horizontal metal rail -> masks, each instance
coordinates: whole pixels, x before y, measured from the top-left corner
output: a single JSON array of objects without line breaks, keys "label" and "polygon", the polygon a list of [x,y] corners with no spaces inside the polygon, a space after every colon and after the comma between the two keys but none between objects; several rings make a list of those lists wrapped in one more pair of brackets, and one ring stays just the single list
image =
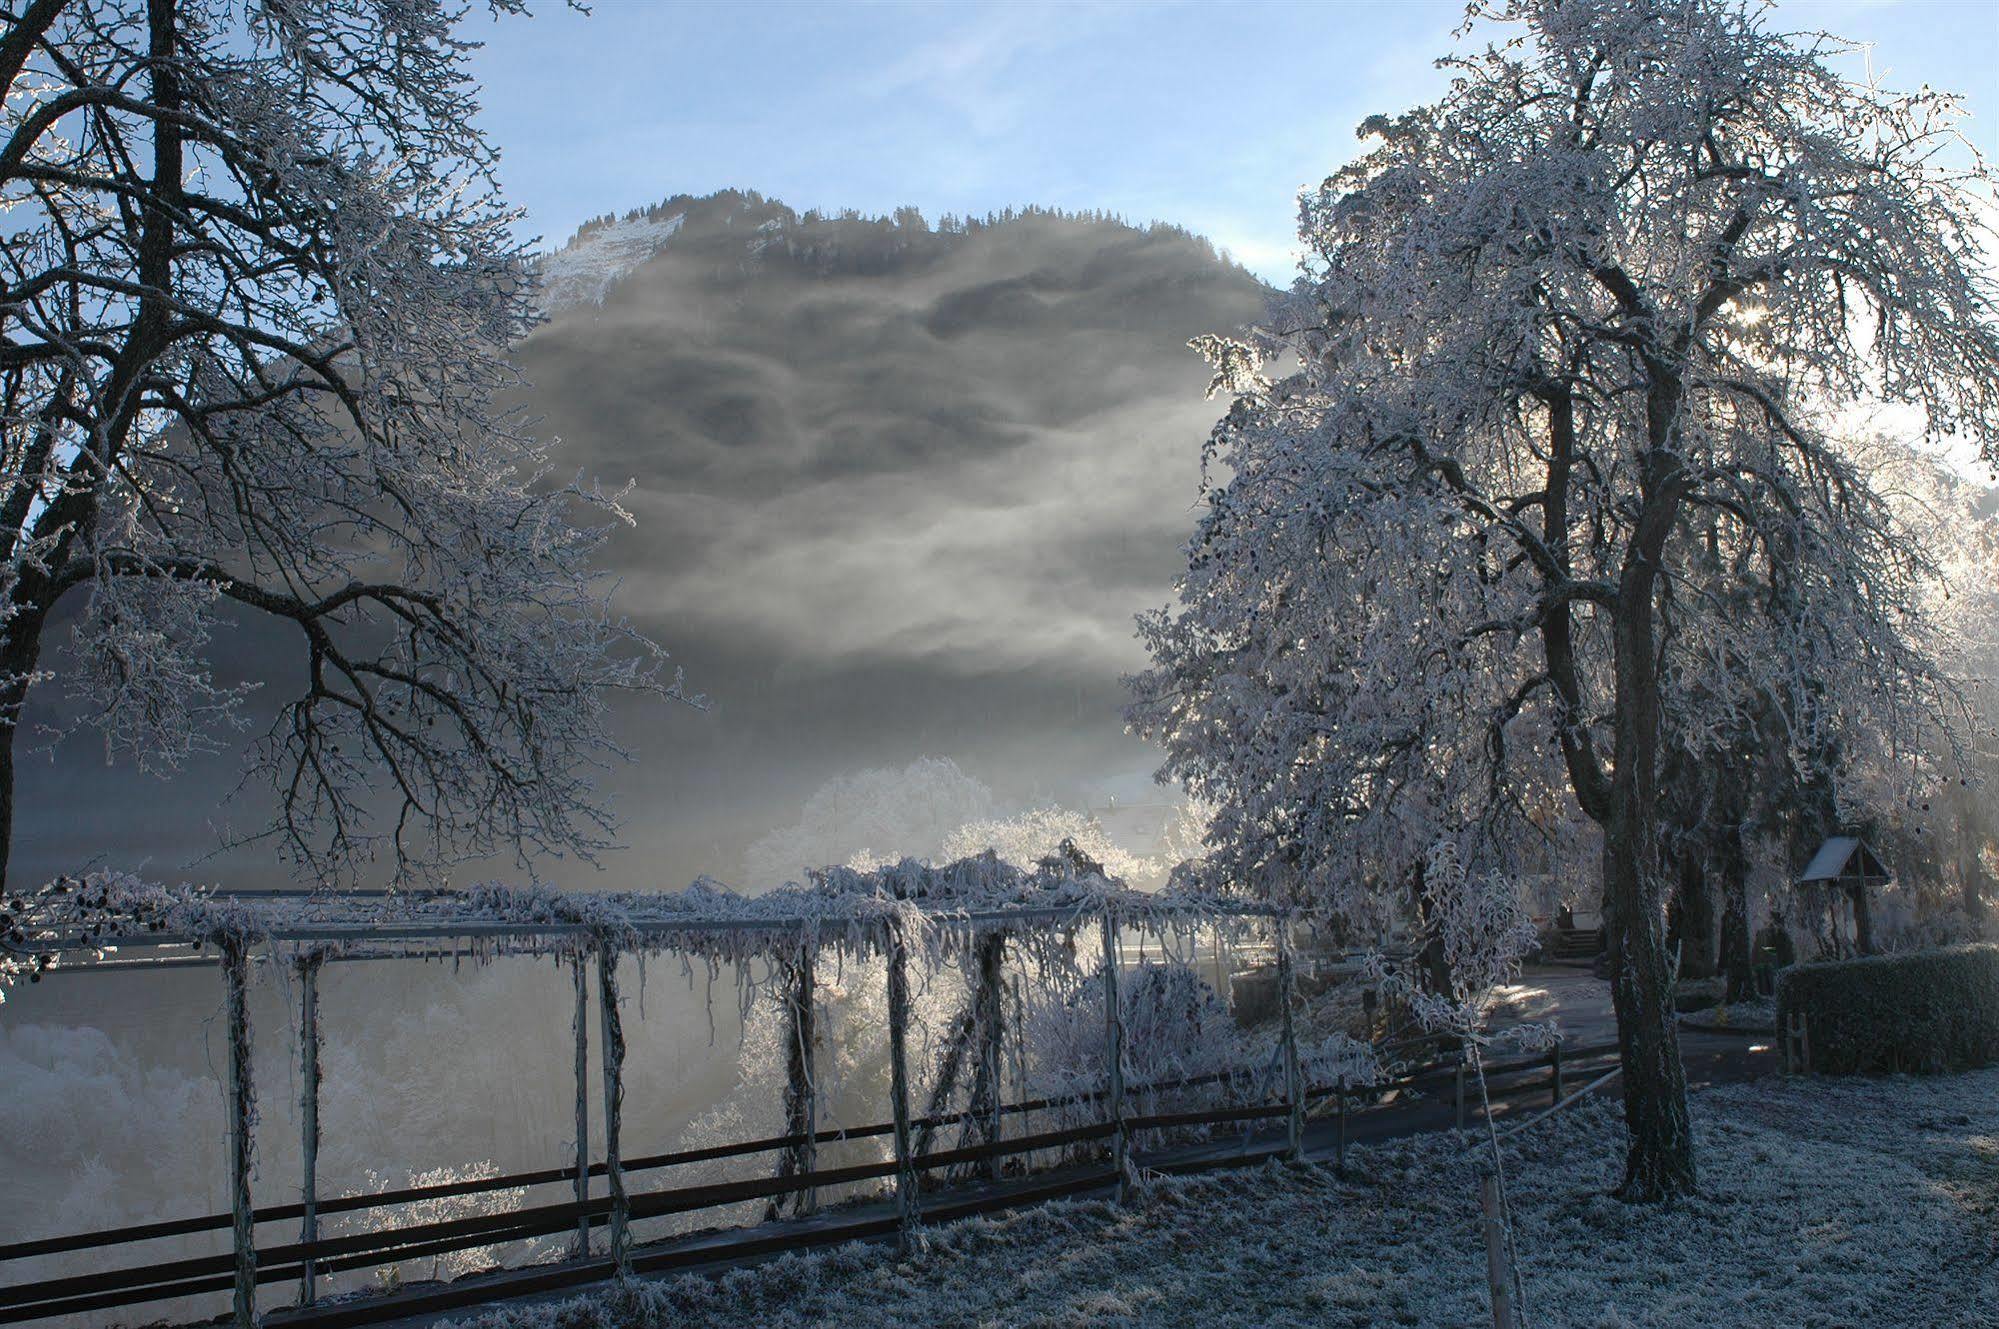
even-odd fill
[{"label": "horizontal metal rail", "polygon": [[[322,1216],[411,1203],[425,1200],[573,1182],[577,1169],[567,1166],[320,1200],[315,1209]],[[221,1213],[32,1240],[0,1246],[0,1262],[99,1247],[130,1244],[229,1228],[232,1216]],[[792,1148],[805,1143],[805,1135],[794,1134],[638,1157],[621,1161],[624,1174]],[[1103,1098],[1103,1089],[1002,1105],[1000,1112],[1013,1115],[1083,1104]],[[1245,1076],[1246,1072],[1228,1070],[1129,1088],[1132,1096],[1206,1086]],[[821,1144],[878,1137],[893,1132],[893,1123],[872,1123],[867,1125],[818,1131],[810,1138]],[[257,1207],[252,1215],[256,1224],[296,1220],[303,1215],[303,1205],[291,1203]],[[934,1129],[958,1124],[977,1115],[967,1111],[914,1118],[912,1127]],[[602,1160],[589,1165],[592,1178],[606,1175],[607,1165]]]},{"label": "horizontal metal rail", "polygon": [[[285,1329],[293,1325],[322,1329],[348,1329],[385,1320],[460,1310],[502,1297],[515,1297],[572,1288],[610,1277],[613,1262],[601,1257],[468,1278],[427,1288],[408,1290],[392,1299],[363,1299],[276,1311],[265,1317],[266,1329]],[[898,1221],[893,1215],[826,1223],[803,1229],[736,1239],[724,1249],[706,1245],[665,1251],[635,1251],[631,1260],[634,1273],[655,1274],[702,1265],[718,1258],[743,1259],[824,1245],[889,1236],[897,1231]],[[1115,1183],[1115,1173],[1099,1170],[987,1196],[926,1205],[927,1218],[939,1223],[1100,1189]]]},{"label": "horizontal metal rail", "polygon": [[[584,1204],[563,1203],[261,1248],[257,1251],[258,1283],[294,1279],[306,1259],[331,1272],[571,1231],[580,1218],[601,1226],[611,1205],[608,1197],[596,1197]],[[226,1253],[46,1280],[0,1290],[0,1324],[225,1290],[231,1285],[235,1256]],[[802,1174],[638,1193],[629,1198],[629,1216],[634,1221],[893,1176],[898,1166],[890,1160]],[[929,1170],[996,1156],[1033,1152],[1106,1137],[1116,1130],[1115,1123],[1104,1122],[937,1153],[920,1160],[918,1166]]]},{"label": "horizontal metal rail", "polygon": [[[599,1196],[581,1204],[573,1201],[265,1247],[257,1251],[257,1283],[293,1281],[306,1261],[329,1273],[573,1231],[580,1220],[597,1227],[606,1222],[611,1200]],[[0,1324],[223,1291],[231,1287],[234,1256],[227,1253],[68,1276],[0,1290]],[[628,1216],[636,1221],[894,1176],[897,1164],[890,1160],[786,1176],[663,1189],[631,1195]],[[227,1228],[229,1215],[212,1215],[0,1246],[0,1262]],[[549,1169],[323,1201],[320,1214],[351,1212],[449,1196],[573,1181],[573,1168]],[[1106,1121],[932,1153],[913,1160],[918,1169],[934,1170],[991,1158],[1060,1148],[1110,1137],[1119,1127]],[[1288,1101],[1131,1116],[1124,1123],[1128,1132],[1275,1120],[1291,1110]],[[806,1137],[790,1135],[636,1158],[621,1167],[626,1173],[794,1147]],[[1456,1071],[1460,1058],[1454,1056],[1385,1082],[1309,1087],[1306,1099],[1370,1096]],[[1235,1069],[1134,1087],[1132,1094],[1164,1092],[1233,1080],[1250,1073]],[[1101,1089],[1004,1105],[1003,1112],[1022,1113],[1090,1102],[1104,1097]],[[642,1271],[715,1258],[716,1248],[704,1248],[637,1258],[633,1267]],[[1547,1068],[1555,1059],[1553,1051],[1486,1066],[1487,1075],[1499,1076]],[[813,1133],[815,1142],[834,1142],[888,1134],[893,1125],[883,1123]],[[769,1241],[778,1249],[807,1244],[796,1234],[729,1243],[729,1256],[747,1255]],[[831,1228],[830,1240],[856,1239],[871,1224],[892,1232],[893,1217]],[[298,1218],[302,1205],[267,1206],[254,1212],[258,1223]],[[1618,1049],[1613,1043],[1563,1050],[1562,1056],[1575,1063]],[[968,1119],[970,1112],[924,1117],[922,1124],[942,1126]],[[949,1203],[925,1206],[940,1220],[955,1208]],[[1026,1202],[1011,1194],[992,1200],[991,1207]],[[605,1174],[601,1161],[590,1168],[592,1175]],[[574,1261],[577,1269],[602,1262]]]}]

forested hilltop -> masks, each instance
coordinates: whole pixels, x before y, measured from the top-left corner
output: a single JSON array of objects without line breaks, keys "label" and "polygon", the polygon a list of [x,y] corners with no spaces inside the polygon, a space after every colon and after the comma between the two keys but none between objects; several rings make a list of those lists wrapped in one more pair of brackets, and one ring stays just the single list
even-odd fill
[{"label": "forested hilltop", "polygon": [[974,217],[946,213],[931,222],[915,207],[902,207],[887,215],[869,215],[855,209],[800,211],[756,191],[730,189],[703,196],[676,194],[650,206],[592,217],[563,245],[544,259],[545,303],[553,310],[602,297],[611,282],[677,235],[676,251],[701,251],[722,270],[744,275],[772,265],[784,265],[829,276],[882,275],[940,261],[960,249],[965,241],[1001,227],[1065,224],[1083,231],[1119,230],[1133,240],[1182,241],[1191,251],[1248,277],[1247,272],[1202,237],[1171,222],[1155,221],[1140,225],[1104,210],[1061,210],[1031,204]]}]

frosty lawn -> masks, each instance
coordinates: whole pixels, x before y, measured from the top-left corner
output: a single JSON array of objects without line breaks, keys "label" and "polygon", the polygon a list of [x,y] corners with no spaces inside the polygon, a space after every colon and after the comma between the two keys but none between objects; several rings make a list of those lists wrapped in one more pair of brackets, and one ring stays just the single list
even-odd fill
[{"label": "frosty lawn", "polygon": [[[1704,1194],[1677,1206],[1629,1207],[1603,1194],[1619,1177],[1623,1136],[1613,1102],[1587,1103],[1509,1141],[1509,1174],[1519,1218],[1529,1324],[1540,1326],[1999,1326],[1999,1069],[1928,1079],[1762,1081],[1713,1088],[1694,1096]],[[904,1262],[882,1247],[855,1245],[726,1273],[493,1313],[460,1323],[478,1329],[647,1329],[672,1325],[844,1326],[987,1325],[1306,1326],[1489,1324],[1477,1214],[1477,1162],[1453,1136],[1432,1135],[1351,1152],[1349,1177],[1283,1167],[1153,1184],[1130,1211],[1100,1202],[1062,1203],[932,1230],[928,1252]]]}]

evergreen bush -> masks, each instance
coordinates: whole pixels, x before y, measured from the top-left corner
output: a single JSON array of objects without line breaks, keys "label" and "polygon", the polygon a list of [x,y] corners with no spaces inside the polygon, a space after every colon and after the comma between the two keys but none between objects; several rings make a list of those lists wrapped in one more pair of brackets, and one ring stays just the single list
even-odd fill
[{"label": "evergreen bush", "polygon": [[1796,965],[1781,972],[1777,987],[1779,1030],[1787,1029],[1794,1014],[1805,1016],[1812,1071],[1831,1074],[1895,1071],[1934,1072],[1986,1065],[1999,1060],[1999,944],[1972,944],[1902,954]]}]

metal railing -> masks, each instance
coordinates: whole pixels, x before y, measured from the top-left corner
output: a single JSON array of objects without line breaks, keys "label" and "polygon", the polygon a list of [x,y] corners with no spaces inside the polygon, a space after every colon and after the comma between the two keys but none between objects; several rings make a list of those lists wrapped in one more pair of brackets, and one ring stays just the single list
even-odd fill
[{"label": "metal railing", "polygon": [[[256,1283],[297,1282],[308,1264],[320,1273],[335,1273],[602,1226],[610,1221],[614,1198],[609,1196],[255,1247]],[[235,1286],[236,1255],[225,1252],[0,1286],[0,1325],[226,1291]],[[929,1172],[984,1160],[1062,1150],[1143,1132],[1254,1124],[1288,1117],[1295,1107],[1288,1095],[1275,1101],[1138,1114],[923,1154],[908,1161],[913,1172]],[[638,1221],[898,1177],[901,1162],[889,1160],[777,1176],[634,1192],[626,1198],[625,1219]],[[634,1252],[629,1267],[642,1274],[706,1261],[894,1232],[906,1220],[890,1215],[759,1235],[759,1224],[724,1246]],[[220,1213],[16,1242],[0,1247],[0,1270],[17,1261],[231,1229],[232,1214]],[[577,1169],[563,1166],[318,1201],[320,1216],[369,1212],[443,1198],[574,1182]],[[794,1148],[891,1135],[895,1124],[887,1123],[770,1137],[620,1160],[625,1175]],[[1090,1190],[1118,1179],[1116,1169],[1071,1169],[1071,1174],[984,1195],[907,1197],[911,1209],[934,1221]],[[1339,1110],[1342,1159],[1348,1112],[1390,1093],[1454,1077],[1463,1125],[1463,1055],[1453,1053],[1381,1082],[1305,1086],[1299,1109],[1331,1103]],[[607,1276],[611,1259],[586,1257],[510,1271],[504,1294],[449,1283],[423,1293],[422,1309],[442,1309],[505,1295],[588,1282]],[[1617,1050],[1615,1044],[1553,1049],[1533,1056],[1485,1064],[1487,1079],[1549,1069],[1554,1098],[1561,1101],[1563,1065]],[[389,1307],[366,1300],[303,1306],[273,1315],[329,1326],[416,1312],[406,1298]],[[1133,1098],[1248,1080],[1255,1071],[1246,1067],[1126,1087]],[[1014,1116],[1098,1102],[1110,1091],[1094,1090],[1004,1104],[999,1112]],[[255,1225],[298,1220],[305,1206],[282,1203],[253,1210]],[[972,1119],[970,1111],[918,1118],[910,1126],[945,1127]],[[1431,1040],[1416,1038],[1381,1050],[1408,1050]],[[591,1164],[590,1176],[606,1175],[606,1162]]]}]

